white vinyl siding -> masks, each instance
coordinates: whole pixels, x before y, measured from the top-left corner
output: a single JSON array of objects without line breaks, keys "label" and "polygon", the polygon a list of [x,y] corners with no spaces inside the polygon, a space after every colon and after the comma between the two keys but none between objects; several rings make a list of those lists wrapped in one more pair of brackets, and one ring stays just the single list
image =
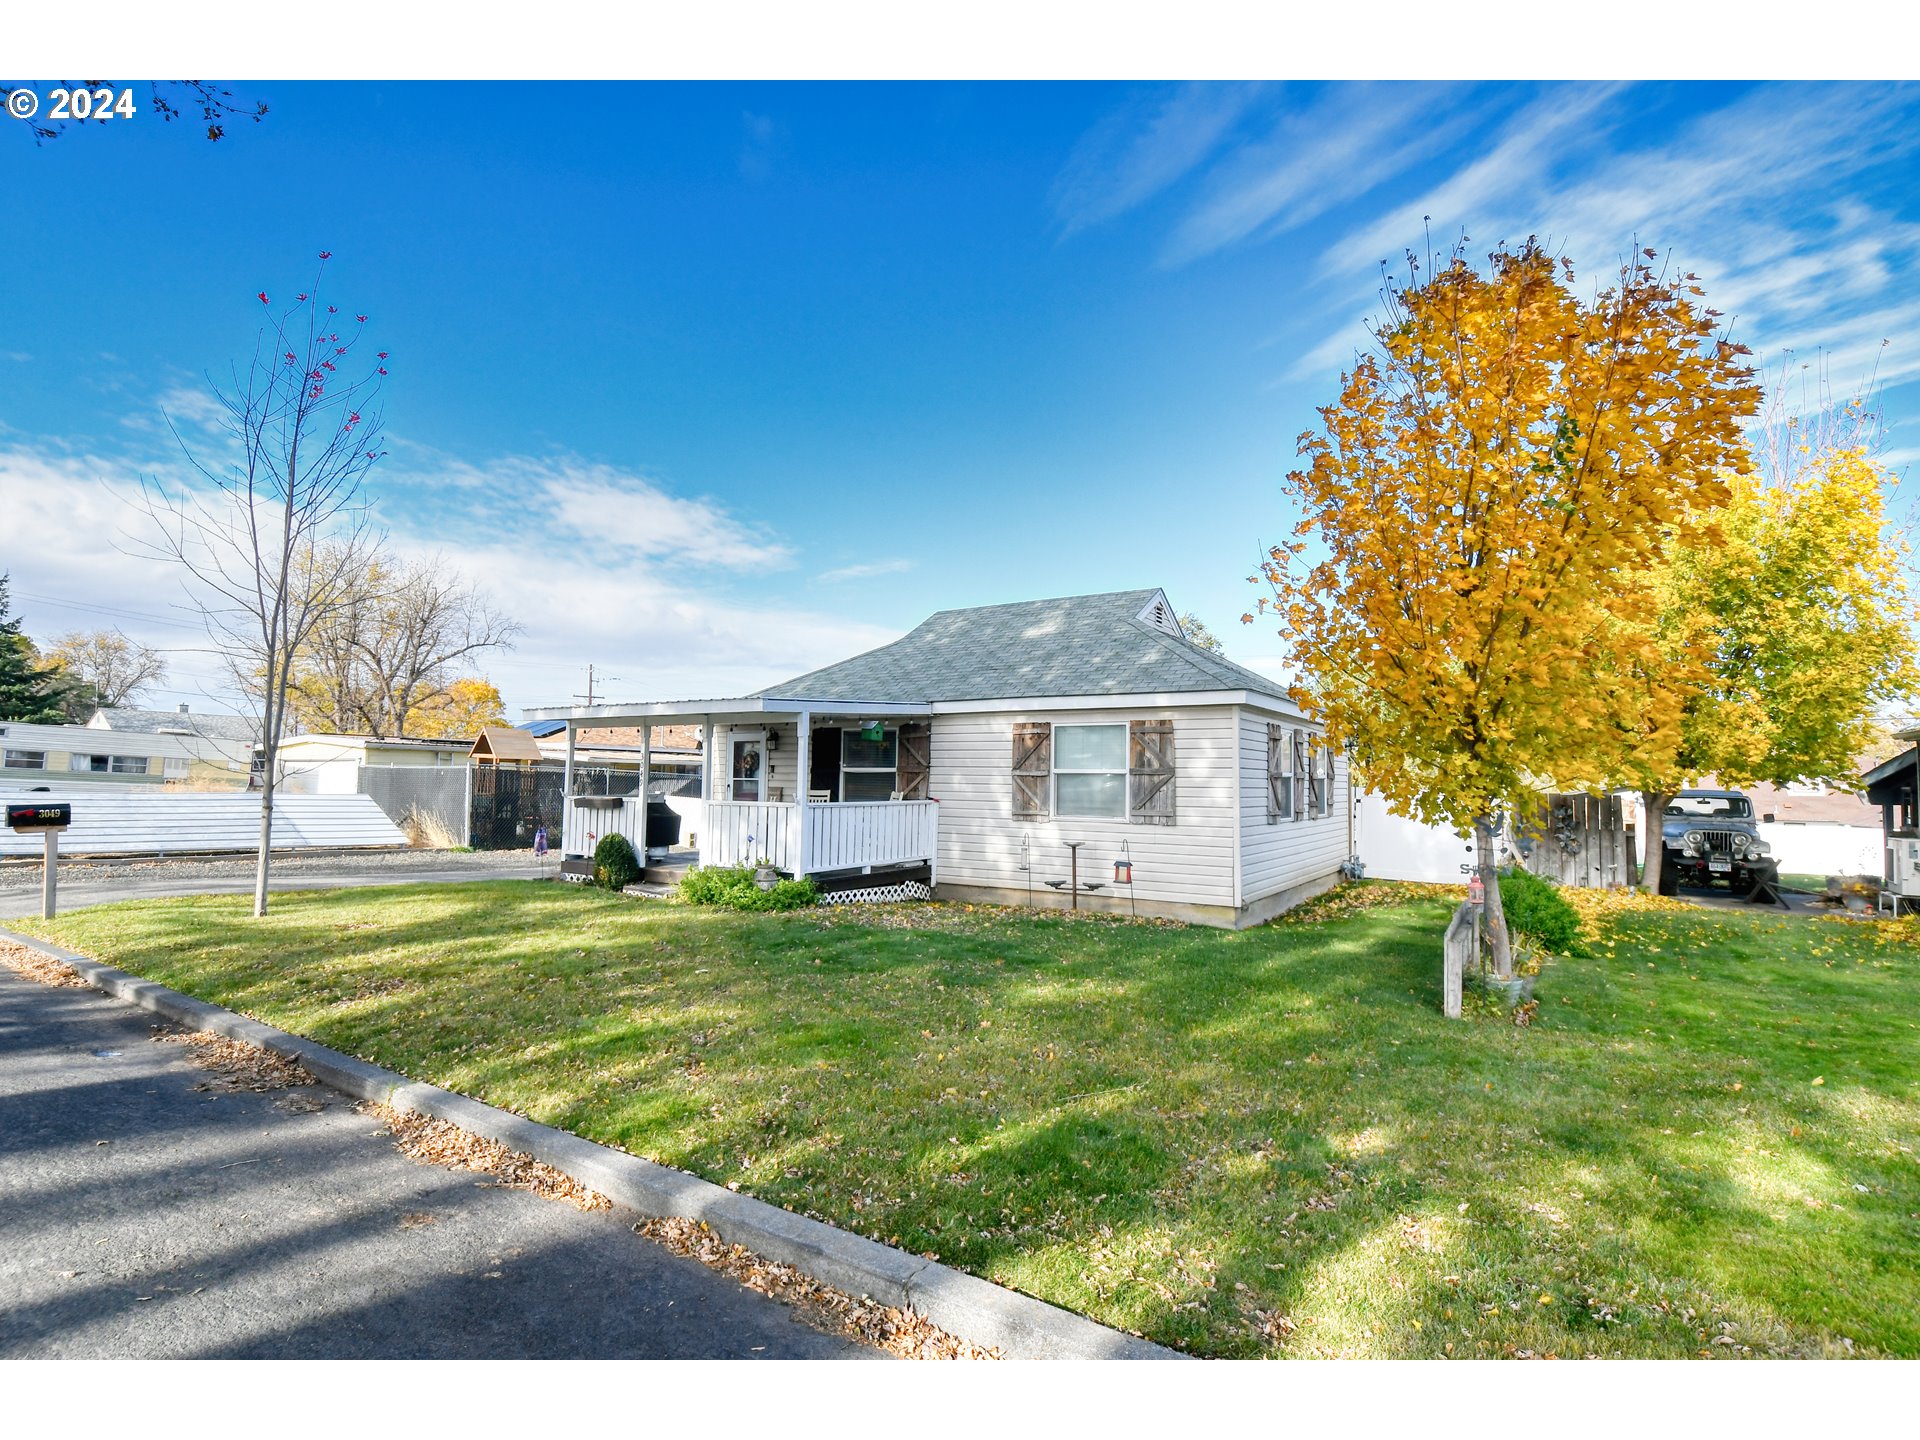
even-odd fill
[{"label": "white vinyl siding", "polygon": [[[1293,748],[1293,730],[1311,731],[1311,726],[1291,716],[1244,707],[1237,712],[1240,787],[1243,801],[1240,817],[1240,904],[1249,905],[1272,893],[1327,879],[1348,857],[1348,818],[1349,776],[1345,758],[1315,745],[1322,755],[1321,764],[1334,763],[1333,780],[1325,786],[1327,805],[1325,813],[1315,815],[1307,805],[1310,775],[1304,773],[1307,747]],[[1268,725],[1285,726],[1287,754],[1294,760],[1294,819],[1271,825],[1267,819]]]},{"label": "white vinyl siding", "polygon": [[[938,882],[1025,893],[1028,877],[1020,869],[1023,840],[1030,843],[1035,896],[1048,893],[1043,881],[1068,877],[1069,854],[1062,841],[1081,839],[1080,876],[1106,885],[1099,895],[1125,901],[1127,889],[1112,886],[1113,861],[1129,853],[1134,866],[1134,894],[1140,902],[1232,906],[1235,822],[1234,710],[1229,706],[1182,708],[1162,705],[1149,709],[1017,710],[936,714],[932,719],[929,794],[940,801]],[[1132,824],[1122,807],[1112,819],[1060,815],[1014,820],[1010,760],[1015,722],[1050,722],[1057,743],[1062,728],[1093,723],[1121,726],[1133,719],[1172,721],[1178,757],[1178,824],[1169,826]]]},{"label": "white vinyl siding", "polygon": [[714,799],[730,800],[731,739],[761,732],[774,740],[775,748],[765,753],[760,777],[763,783],[758,799],[763,801],[774,800],[784,804],[797,801],[797,726],[792,723],[783,724],[771,723],[737,726],[715,725],[715,748],[718,759]]}]

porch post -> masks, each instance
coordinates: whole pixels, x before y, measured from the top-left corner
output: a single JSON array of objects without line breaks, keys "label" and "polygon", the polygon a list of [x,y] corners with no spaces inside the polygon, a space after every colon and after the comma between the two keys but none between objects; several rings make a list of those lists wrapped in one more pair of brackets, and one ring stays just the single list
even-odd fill
[{"label": "porch post", "polygon": [[651,725],[644,722],[640,728],[639,784],[639,794],[643,809],[647,796],[647,789],[650,779],[651,749]]},{"label": "porch post", "polygon": [[801,711],[797,718],[795,802],[797,828],[795,866],[795,879],[803,878],[807,874],[810,857],[808,853],[808,832],[810,768],[810,711]]},{"label": "porch post", "polygon": [[570,718],[565,724],[565,755],[563,781],[563,826],[564,824],[564,804],[570,804],[573,796],[576,738],[576,731]]},{"label": "porch post", "polygon": [[710,716],[704,719],[702,737],[702,776],[701,795],[704,811],[707,805],[717,798],[713,791],[715,726]]}]

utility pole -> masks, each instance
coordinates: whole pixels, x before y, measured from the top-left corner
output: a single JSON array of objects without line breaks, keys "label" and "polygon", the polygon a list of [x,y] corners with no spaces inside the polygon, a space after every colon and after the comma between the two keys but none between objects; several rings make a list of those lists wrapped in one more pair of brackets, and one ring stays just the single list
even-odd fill
[{"label": "utility pole", "polygon": [[[588,706],[592,706],[596,700],[596,666],[590,662],[588,668],[587,688],[584,695],[576,692],[573,697],[581,700]],[[609,683],[622,680],[626,677],[607,677]]]}]

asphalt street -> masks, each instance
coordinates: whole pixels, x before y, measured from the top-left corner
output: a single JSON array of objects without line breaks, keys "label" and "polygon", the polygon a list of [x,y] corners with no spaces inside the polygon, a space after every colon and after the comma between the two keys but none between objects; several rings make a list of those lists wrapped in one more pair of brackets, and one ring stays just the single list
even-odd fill
[{"label": "asphalt street", "polygon": [[590,1212],[406,1157],[345,1097],[319,1086],[264,1093],[195,1089],[209,1077],[184,1059],[183,1046],[153,1040],[154,1018],[91,990],[46,986],[0,971],[0,1357],[812,1358],[873,1356],[876,1352],[809,1327],[784,1306],[630,1233],[632,1213]]}]

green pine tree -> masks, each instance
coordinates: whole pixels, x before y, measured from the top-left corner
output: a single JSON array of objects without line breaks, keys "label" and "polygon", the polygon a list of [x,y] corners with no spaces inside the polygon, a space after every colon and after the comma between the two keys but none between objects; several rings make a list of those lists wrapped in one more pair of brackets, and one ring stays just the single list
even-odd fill
[{"label": "green pine tree", "polygon": [[64,688],[58,668],[39,665],[36,648],[22,632],[19,620],[9,618],[9,576],[0,574],[0,721],[57,725],[65,721]]}]

